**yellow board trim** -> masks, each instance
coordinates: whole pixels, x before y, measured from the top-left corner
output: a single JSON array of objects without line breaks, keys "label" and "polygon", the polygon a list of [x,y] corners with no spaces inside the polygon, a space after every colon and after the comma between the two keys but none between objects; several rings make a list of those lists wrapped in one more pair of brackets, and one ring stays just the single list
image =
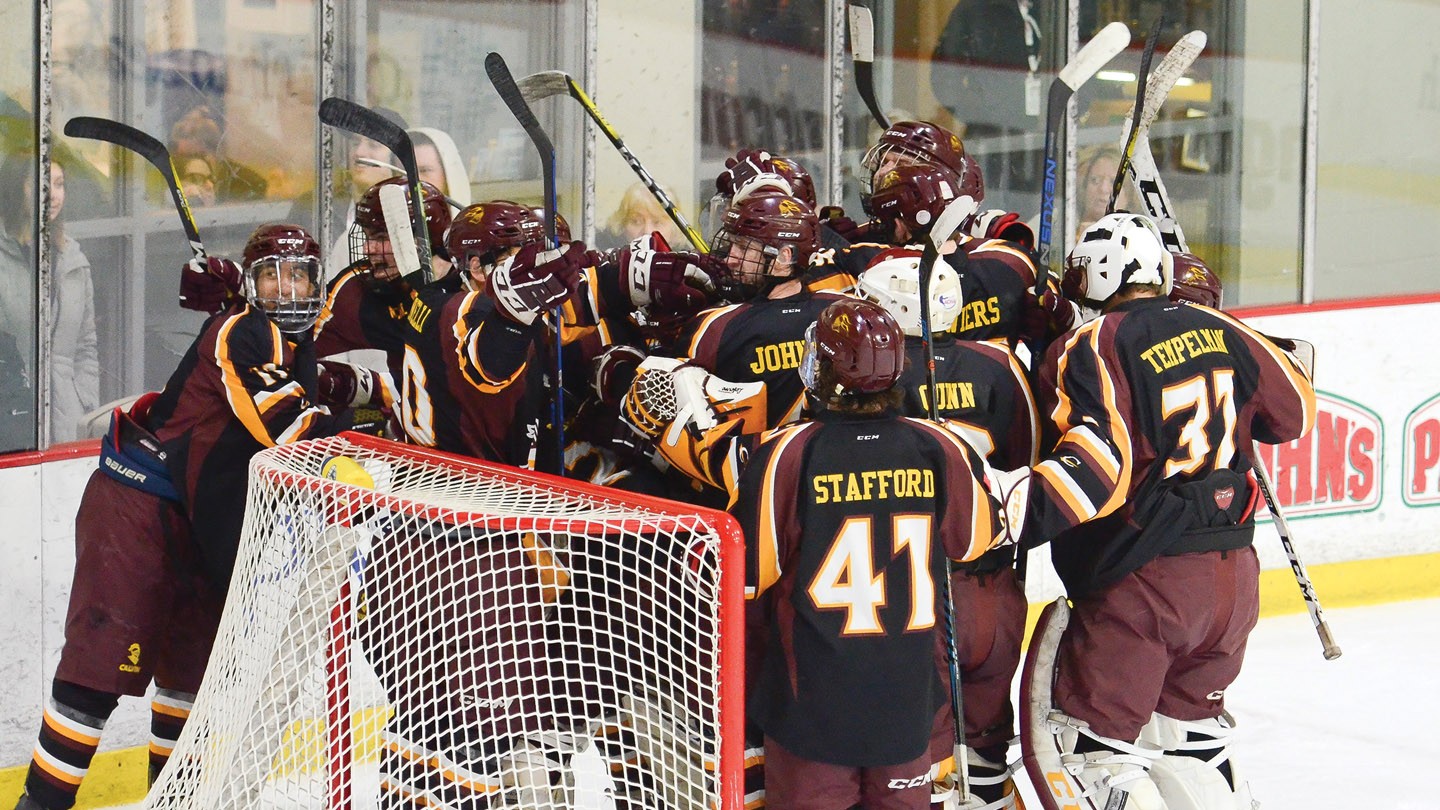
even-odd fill
[{"label": "yellow board trim", "polygon": [[[1325,608],[1334,609],[1440,597],[1440,552],[1310,566],[1308,572]],[[140,802],[145,794],[148,763],[147,746],[98,753],[94,759],[77,798],[76,810],[110,807]],[[1260,614],[1262,618],[1305,612],[1305,606],[1291,571],[1285,568],[1262,571],[1260,586]],[[27,769],[27,764],[0,769],[0,807],[13,806],[21,793]],[[1030,604],[1026,634],[1027,640],[1044,605]],[[385,721],[380,717],[364,717],[362,721],[371,724]]]}]

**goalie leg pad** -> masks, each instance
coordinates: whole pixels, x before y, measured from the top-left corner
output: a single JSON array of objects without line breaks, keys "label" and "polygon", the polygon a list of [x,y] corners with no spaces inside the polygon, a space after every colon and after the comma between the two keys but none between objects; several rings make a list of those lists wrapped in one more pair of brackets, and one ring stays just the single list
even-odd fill
[{"label": "goalie leg pad", "polygon": [[1150,771],[1168,810],[1209,810],[1234,807],[1238,810],[1251,810],[1256,807],[1247,782],[1241,778],[1230,757],[1229,745],[1233,734],[1233,724],[1226,715],[1198,721],[1183,721],[1156,713],[1141,732],[1141,742],[1163,750],[1163,754]]},{"label": "goalie leg pad", "polygon": [[1063,597],[1045,608],[1037,625],[1022,673],[1021,694],[1021,725],[1022,759],[1044,810],[1080,807],[1086,810],[1163,810],[1164,805],[1148,771],[1161,752],[1157,749],[1100,736],[1090,731],[1086,722],[1068,716],[1053,706],[1053,690],[1060,641],[1069,622],[1070,610]]}]

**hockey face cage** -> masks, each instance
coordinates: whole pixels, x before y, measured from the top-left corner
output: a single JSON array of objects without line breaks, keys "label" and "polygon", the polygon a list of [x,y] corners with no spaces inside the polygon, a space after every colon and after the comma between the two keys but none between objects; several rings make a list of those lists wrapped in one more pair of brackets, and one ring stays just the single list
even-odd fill
[{"label": "hockey face cage", "polygon": [[312,328],[323,307],[325,290],[323,265],[317,257],[273,254],[258,257],[244,268],[242,283],[244,296],[253,305],[263,310],[283,332],[293,334],[306,332]]},{"label": "hockey face cage", "polygon": [[[743,540],[732,517],[716,512],[352,434],[262,450],[252,461],[240,551],[210,664],[185,730],[165,770],[146,798],[146,808],[225,810],[259,807],[328,808],[405,805],[460,808],[585,807],[619,806],[738,810],[743,806]],[[369,472],[377,486],[322,474],[338,456]]]}]

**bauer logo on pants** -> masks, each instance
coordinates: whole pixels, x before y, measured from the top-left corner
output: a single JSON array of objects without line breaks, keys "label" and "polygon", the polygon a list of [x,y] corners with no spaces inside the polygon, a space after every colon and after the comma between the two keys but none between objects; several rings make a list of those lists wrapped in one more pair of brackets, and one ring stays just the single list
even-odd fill
[{"label": "bauer logo on pants", "polygon": [[[1276,496],[1288,517],[1368,512],[1379,507],[1382,493],[1381,474],[1383,467],[1383,427],[1378,414],[1361,404],[1324,392],[1317,392],[1318,408],[1315,428],[1303,438],[1280,445],[1260,445],[1261,460],[1274,481]],[[1256,518],[1268,519],[1268,512],[1261,509]]]}]

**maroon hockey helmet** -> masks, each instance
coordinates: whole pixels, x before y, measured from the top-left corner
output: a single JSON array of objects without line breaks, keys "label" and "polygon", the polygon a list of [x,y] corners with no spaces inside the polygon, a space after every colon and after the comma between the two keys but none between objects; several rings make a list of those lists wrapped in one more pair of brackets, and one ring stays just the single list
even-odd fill
[{"label": "maroon hockey helmet", "polygon": [[1172,301],[1188,301],[1219,310],[1223,300],[1222,284],[1217,275],[1198,257],[1189,253],[1176,253],[1174,257],[1174,276],[1173,287],[1169,296]]},{"label": "maroon hockey helmet", "polygon": [[[558,210],[555,214],[555,234],[557,242],[561,245],[567,244],[573,240],[572,232],[568,222]],[[543,231],[545,212],[544,206],[537,206],[530,209],[535,218],[541,225]]]},{"label": "maroon hockey helmet", "polygon": [[[862,158],[861,196],[863,202],[868,200],[880,175],[897,166],[913,164],[928,164],[946,167],[958,176],[966,175],[965,147],[962,140],[950,130],[933,123],[921,121],[902,121],[892,124]],[[983,183],[977,189],[979,195],[971,194],[979,202],[983,194]],[[976,180],[979,176],[978,163],[971,161]]]},{"label": "maroon hockey helmet", "polygon": [[717,179],[717,189],[723,198],[732,198],[743,190],[758,177],[770,174],[777,175],[789,185],[789,193],[813,208],[818,206],[813,178],[801,163],[790,157],[774,155],[762,150],[745,149],[737,153],[735,157],[727,160],[727,168]]},{"label": "maroon hockey helmet", "polygon": [[[261,225],[249,238],[242,251],[242,290],[245,297],[253,306],[264,311],[285,333],[300,333],[309,330],[320,314],[325,294],[324,268],[318,243],[302,226],[286,223]],[[296,289],[301,275],[306,283],[303,289]]]},{"label": "maroon hockey helmet", "polygon": [[[725,262],[727,273],[717,281],[722,297],[734,301],[745,300],[764,293],[776,282],[796,276],[808,265],[811,255],[819,248],[819,222],[812,208],[797,198],[769,188],[763,188],[738,197],[726,210],[720,228],[711,240],[712,254]],[[775,265],[787,247],[791,249],[791,269],[782,274],[776,272]]]},{"label": "maroon hockey helmet", "polygon": [[891,168],[879,180],[869,204],[873,215],[881,221],[903,223],[913,236],[924,233],[950,202],[961,195],[961,181],[959,176],[945,167],[935,165],[912,164]]},{"label": "maroon hockey helmet", "polygon": [[[380,202],[380,189],[388,185],[399,185],[404,189],[406,204],[411,204],[411,188],[404,176],[396,176],[379,182],[367,189],[355,205],[355,220],[365,238],[375,240],[388,240],[388,233]],[[445,257],[445,234],[452,221],[451,209],[443,194],[434,186],[422,180],[421,186],[424,203],[423,210],[432,251]],[[352,256],[352,260],[358,260],[362,256]]]},{"label": "maroon hockey helmet", "polygon": [[496,262],[506,250],[544,241],[545,235],[542,221],[532,208],[507,200],[495,200],[468,206],[458,213],[446,236],[446,244],[453,261],[463,269],[468,268],[470,258],[477,259],[481,268],[486,268]]},{"label": "maroon hockey helmet", "polygon": [[[806,388],[813,391],[823,399],[833,395],[882,392],[892,388],[903,372],[905,361],[905,339],[900,326],[888,311],[874,302],[858,299],[844,299],[828,305],[807,330],[800,372]],[[821,361],[830,363],[836,386],[836,391],[817,391]]]}]

